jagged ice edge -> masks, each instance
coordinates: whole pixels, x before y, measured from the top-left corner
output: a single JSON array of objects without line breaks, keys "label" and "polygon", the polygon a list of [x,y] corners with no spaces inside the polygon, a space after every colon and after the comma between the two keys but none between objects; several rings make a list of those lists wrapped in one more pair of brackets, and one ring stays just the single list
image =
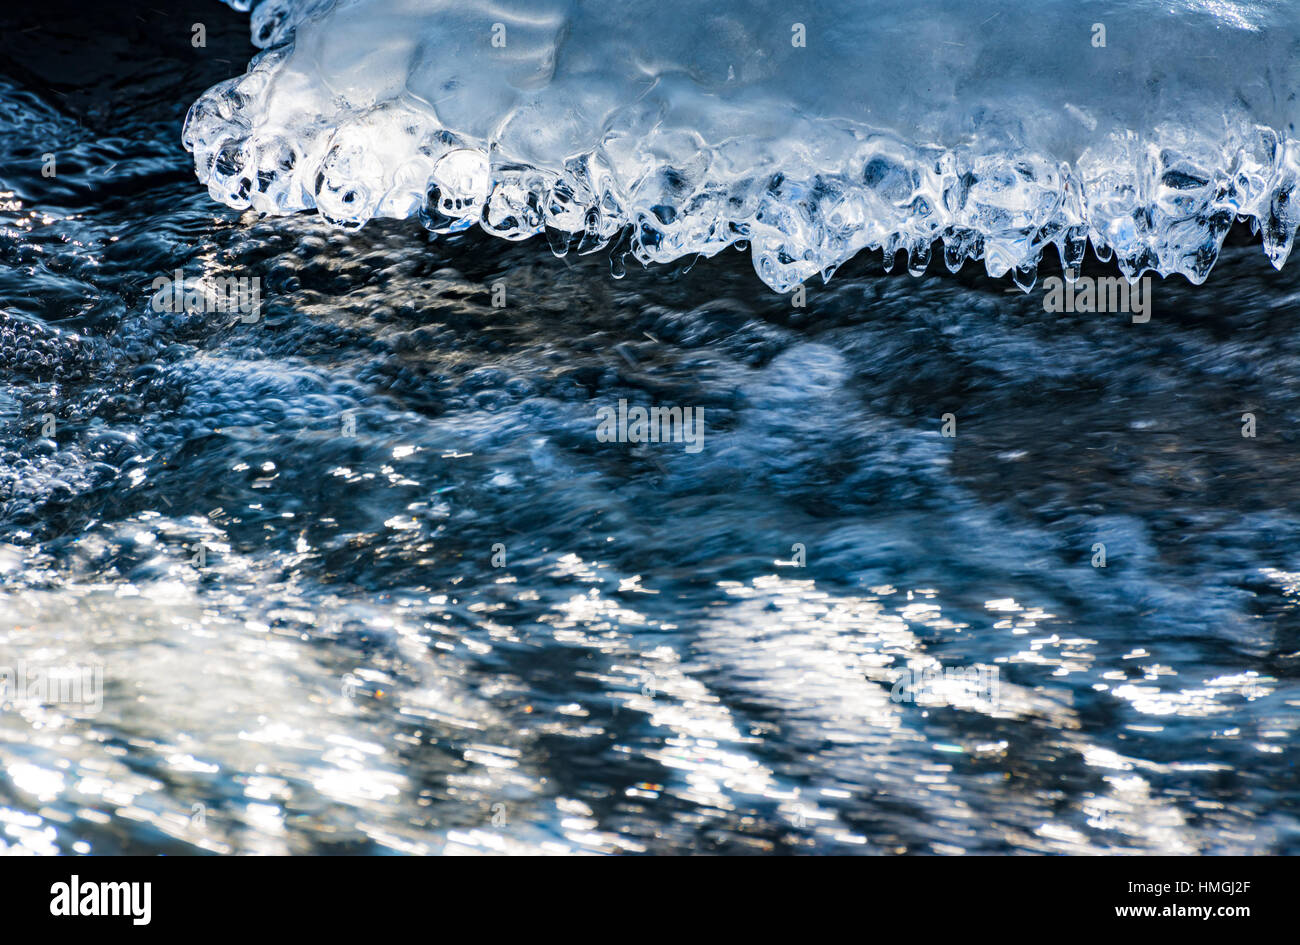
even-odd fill
[{"label": "jagged ice edge", "polygon": [[[595,252],[610,246],[614,276],[622,276],[628,254],[647,265],[749,245],[756,273],[774,290],[786,293],[820,272],[824,280],[861,249],[883,249],[886,272],[903,249],[913,276],[929,266],[932,245],[941,241],[945,265],[954,273],[968,260],[982,260],[990,277],[1007,275],[1028,292],[1044,249],[1054,245],[1068,274],[1077,274],[1089,241],[1102,261],[1112,258],[1130,281],[1149,271],[1204,282],[1235,219],[1248,220],[1275,268],[1281,269],[1291,250],[1300,216],[1294,197],[1300,177],[1300,143],[1264,125],[1240,129],[1217,141],[1174,127],[1157,128],[1154,142],[1129,132],[1104,136],[1072,165],[1023,150],[992,153],[911,145],[873,130],[834,121],[834,135],[810,123],[807,153],[819,154],[815,168],[803,160],[776,167],[770,160],[723,184],[707,175],[713,165],[725,167],[732,141],[705,148],[681,163],[650,166],[629,183],[619,179],[615,149],[636,149],[637,141],[610,140],[554,170],[511,159],[490,142],[467,140],[442,127],[428,114],[396,100],[296,129],[293,141],[249,121],[290,52],[295,25],[333,6],[333,0],[295,4],[266,0],[252,15],[253,42],[268,48],[253,59],[247,73],[209,89],[189,110],[182,138],[214,200],[276,216],[314,208],[331,224],[354,229],[374,217],[415,217],[435,234],[456,232],[477,224],[489,233],[515,241],[545,233],[554,254]],[[227,0],[239,10],[250,0]]]}]

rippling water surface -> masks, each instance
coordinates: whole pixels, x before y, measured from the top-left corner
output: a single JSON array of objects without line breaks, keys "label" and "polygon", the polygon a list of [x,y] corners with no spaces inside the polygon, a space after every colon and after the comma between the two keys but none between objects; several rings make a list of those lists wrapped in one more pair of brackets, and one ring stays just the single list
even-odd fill
[{"label": "rippling water surface", "polygon": [[[1246,232],[1234,234],[1205,286],[1157,280],[1150,324],[1119,315],[1047,315],[1041,297],[976,272],[884,275],[878,253],[856,259],[798,309],[760,284],[744,254],[611,277],[606,255],[553,257],[537,239],[514,245],[476,232],[434,238],[414,221],[377,221],[345,233],[310,215],[264,220],[215,205],[196,183],[178,128],[196,93],[240,69],[249,54],[246,20],[216,4],[186,3],[140,18],[54,3],[6,14],[0,37],[0,666],[79,667],[103,674],[98,701],[8,700],[0,714],[0,849],[9,852],[409,852],[1300,853],[1295,740],[1300,714],[1299,269],[1274,272]],[[619,401],[703,408],[705,447],[599,443],[596,411]],[[197,277],[259,276],[263,318],[153,311],[151,282],[178,269]],[[900,701],[897,681],[936,669],[997,668],[996,696],[951,677]],[[208,48],[190,46],[191,22],[207,24]],[[941,436],[942,414],[955,414],[958,436]]]}]

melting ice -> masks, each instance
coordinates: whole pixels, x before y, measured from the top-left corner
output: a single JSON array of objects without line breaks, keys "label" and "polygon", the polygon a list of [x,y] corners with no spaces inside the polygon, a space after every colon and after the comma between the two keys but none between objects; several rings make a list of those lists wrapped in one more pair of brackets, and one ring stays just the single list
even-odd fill
[{"label": "melting ice", "polygon": [[512,0],[263,0],[252,12],[253,42],[264,48],[244,75],[214,86],[193,105],[184,138],[213,197],[233,207],[279,215],[312,208],[335,224],[355,228],[373,217],[416,217],[437,234],[475,225],[512,241],[544,233],[555,253],[609,251],[648,263],[748,246],[760,278],[780,292],[833,270],[863,248],[905,251],[913,274],[926,270],[934,244],[954,271],[970,258],[1028,288],[1043,250],[1054,245],[1065,266],[1078,267],[1088,241],[1132,279],[1148,271],[1204,280],[1234,219],[1249,219],[1275,267],[1285,263],[1300,217],[1294,198],[1300,167],[1295,131],[1300,7],[1266,0],[1128,0],[1122,3],[835,0],[797,8],[785,0]]}]

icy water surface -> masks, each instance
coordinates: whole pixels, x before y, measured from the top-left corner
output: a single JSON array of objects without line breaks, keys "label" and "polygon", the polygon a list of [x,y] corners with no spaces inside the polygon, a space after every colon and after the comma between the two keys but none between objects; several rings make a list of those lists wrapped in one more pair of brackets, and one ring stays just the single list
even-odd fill
[{"label": "icy water surface", "polygon": [[[1234,233],[1205,285],[1155,280],[1150,323],[1121,314],[1046,314],[1042,296],[978,272],[883,275],[878,254],[862,254],[798,309],[757,281],[747,256],[730,250],[685,272],[664,266],[612,279],[606,254],[554,258],[539,239],[514,244],[473,231],[434,238],[411,219],[341,233],[312,215],[263,220],[212,203],[178,137],[185,109],[203,89],[240,70],[249,53],[246,20],[216,4],[184,3],[139,18],[56,3],[6,14],[0,34],[0,578],[0,666],[103,678],[95,699],[9,698],[0,714],[0,848],[7,852],[396,852],[1299,853],[1300,488],[1296,460],[1300,399],[1299,269],[1273,270],[1247,230]],[[623,401],[703,410],[704,447],[599,442],[597,410]],[[259,277],[261,315],[155,312],[153,281],[180,269],[187,278]],[[190,24],[202,20],[208,48],[191,47]],[[908,701],[899,680],[926,680]],[[1113,273],[1089,255],[1084,274]]]}]

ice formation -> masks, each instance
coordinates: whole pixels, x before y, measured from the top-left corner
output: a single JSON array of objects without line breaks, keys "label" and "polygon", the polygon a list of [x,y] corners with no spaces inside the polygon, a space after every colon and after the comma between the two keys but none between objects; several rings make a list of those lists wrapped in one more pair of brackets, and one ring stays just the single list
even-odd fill
[{"label": "ice formation", "polygon": [[1028,288],[1047,245],[1076,267],[1088,242],[1132,279],[1149,270],[1203,282],[1234,219],[1250,219],[1275,267],[1283,266],[1300,222],[1300,145],[1294,137],[1300,64],[1300,5],[1280,0],[1128,0],[1122,3],[853,0],[264,0],[252,10],[252,40],[263,49],[246,73],[209,89],[190,109],[183,139],[213,197],[233,207],[279,215],[312,208],[337,225],[354,228],[374,217],[417,217],[439,234],[474,225],[513,241],[544,233],[555,253],[609,250],[650,264],[748,244],[758,276],[779,292],[833,271],[862,248],[883,248],[888,268],[902,249],[914,274],[926,270],[935,244],[952,270],[970,258]]}]

